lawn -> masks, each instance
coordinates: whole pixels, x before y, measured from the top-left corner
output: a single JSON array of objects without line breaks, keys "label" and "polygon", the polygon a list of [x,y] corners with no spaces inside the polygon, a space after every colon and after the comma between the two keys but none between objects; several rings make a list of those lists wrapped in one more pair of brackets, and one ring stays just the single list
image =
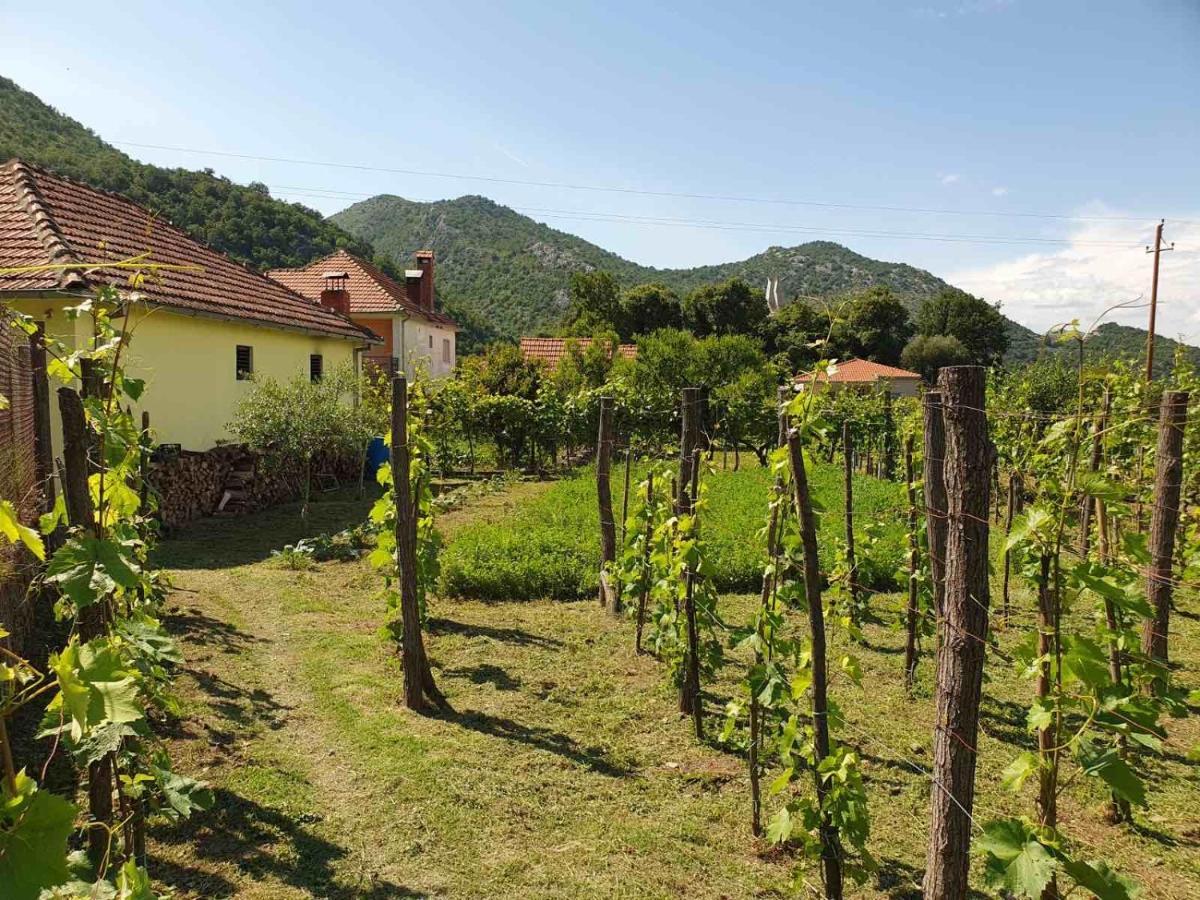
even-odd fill
[{"label": "lawn", "polygon": [[[442,557],[442,593],[449,597],[484,600],[579,599],[597,594],[599,566],[599,521],[594,468],[589,466],[535,494],[525,496],[498,515],[482,517],[462,527]],[[753,592],[761,585],[763,541],[755,537],[765,524],[772,478],[769,471],[753,463],[737,470],[706,467],[702,480],[708,503],[700,519],[715,571],[714,581],[719,591]],[[902,485],[863,476],[854,476],[855,506],[860,516],[857,523],[860,583],[875,589],[895,587],[906,553]],[[823,527],[840,538],[845,529],[842,467],[818,463],[813,468],[811,487],[818,505],[827,511]],[[618,466],[613,473],[614,513],[620,520],[623,474]],[[864,526],[877,522],[878,542],[867,541]],[[823,547],[823,564],[832,563],[832,544]],[[899,510],[899,515],[886,517],[868,515],[881,510]],[[632,492],[646,469],[635,467]]]},{"label": "lawn", "polygon": [[[399,661],[380,635],[379,578],[362,562],[328,562],[310,571],[285,570],[269,553],[302,535],[294,506],[239,519],[199,522],[162,546],[160,560],[176,581],[170,626],[181,637],[187,662],[182,684],[183,713],[171,736],[179,770],[208,779],[217,790],[217,808],[181,826],[155,828],[150,853],[154,875],[183,897],[340,898],[785,897],[796,860],[757,844],[749,834],[747,777],[741,757],[695,741],[657,662],[632,653],[632,627],[605,614],[593,602],[432,600],[428,642],[436,677],[456,712],[431,718],[412,715],[401,706]],[[868,626],[862,689],[835,675],[830,688],[850,720],[840,736],[862,752],[873,815],[872,849],[882,870],[852,896],[912,898],[922,869],[928,818],[932,665],[924,658],[916,698],[905,698],[900,677],[903,635],[891,626]],[[1061,812],[1067,830],[1143,882],[1148,897],[1178,900],[1200,896],[1200,769],[1185,756],[1200,740],[1200,719],[1177,722],[1162,755],[1141,760],[1151,776],[1151,806],[1130,830],[1104,824],[1100,796],[1076,781]],[[1023,724],[1030,687],[995,653],[989,658],[981,740],[977,817],[1032,810],[1031,794],[1012,797],[1000,789],[1000,773],[1019,748],[1032,746]],[[510,521],[569,486],[522,482],[442,518],[449,553],[484,524]],[[1200,624],[1192,597],[1174,620],[1182,683],[1200,683]],[[368,505],[334,498],[313,506],[313,529],[331,531],[362,520]],[[743,661],[735,659],[705,699],[713,722],[733,687]],[[735,593],[722,598],[727,618],[744,619],[753,597]],[[880,610],[892,622],[900,598],[881,597]],[[998,633],[1002,651],[1017,641],[1014,629]],[[1018,592],[1015,605],[1028,614],[1030,597]]]}]

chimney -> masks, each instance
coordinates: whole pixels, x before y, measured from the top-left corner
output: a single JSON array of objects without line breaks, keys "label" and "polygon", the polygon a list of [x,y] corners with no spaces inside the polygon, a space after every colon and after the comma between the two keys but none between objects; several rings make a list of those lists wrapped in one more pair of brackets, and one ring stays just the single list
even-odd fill
[{"label": "chimney", "polygon": [[420,250],[415,253],[417,266],[422,275],[420,286],[420,307],[433,312],[434,306],[434,277],[435,263],[433,250]]},{"label": "chimney", "polygon": [[321,291],[319,301],[320,305],[346,316],[350,313],[349,295],[346,289],[348,274],[343,271],[324,272],[324,287]]},{"label": "chimney", "polygon": [[421,305],[421,293],[423,273],[421,269],[405,269],[405,294],[408,304],[413,307],[419,308]]}]

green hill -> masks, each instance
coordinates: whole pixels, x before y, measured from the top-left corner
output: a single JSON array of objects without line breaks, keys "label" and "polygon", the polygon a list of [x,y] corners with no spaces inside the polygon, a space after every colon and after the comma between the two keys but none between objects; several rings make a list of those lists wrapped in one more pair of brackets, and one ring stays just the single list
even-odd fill
[{"label": "green hill", "polygon": [[[272,198],[264,184],[240,185],[211,171],[168,168],[140,163],[0,75],[0,162],[14,156],[130,197],[224,253],[259,270],[303,265],[339,247],[372,259],[394,275],[408,263],[414,250],[432,246],[438,253],[438,289],[440,304],[466,327],[459,344],[467,353],[489,338],[554,330],[567,307],[567,286],[572,272],[599,268],[609,271],[625,286],[658,280],[683,293],[710,282],[738,277],[759,286],[769,277],[779,278],[781,298],[830,295],[885,284],[915,308],[950,285],[930,273],[905,264],[873,260],[832,242],[816,241],[793,247],[772,247],[745,260],[687,269],[659,269],[634,263],[578,237],[544,225],[484,197],[470,196],[424,204],[385,194],[356,204],[328,219],[309,207]],[[1144,330],[1105,324],[1089,342],[1089,355],[1140,355],[1144,349]],[[1009,320],[1010,362],[1024,362],[1057,350],[1032,331]],[[1176,342],[1158,338],[1156,370],[1170,365]]]}]

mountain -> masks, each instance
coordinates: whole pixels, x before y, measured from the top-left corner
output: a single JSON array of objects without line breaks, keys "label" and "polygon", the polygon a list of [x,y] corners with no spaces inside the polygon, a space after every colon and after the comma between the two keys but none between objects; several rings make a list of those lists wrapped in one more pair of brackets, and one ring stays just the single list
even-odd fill
[{"label": "mountain", "polygon": [[683,293],[708,283],[738,276],[753,285],[764,285],[768,276],[779,278],[781,298],[802,295],[826,296],[876,285],[887,285],[914,306],[949,287],[942,279],[908,265],[875,261],[834,243],[819,241],[788,248],[774,247],[743,261],[686,269],[660,269],[636,264],[578,237],[547,226],[483,197],[469,196],[430,203],[415,202],[387,194],[354,204],[330,219],[350,233],[373,244],[380,253],[395,261],[407,260],[419,247],[431,247],[437,252],[439,281],[467,306],[493,321],[500,333],[513,336],[554,328],[568,306],[567,288],[572,271],[600,269],[610,272],[624,287],[657,280]]}]

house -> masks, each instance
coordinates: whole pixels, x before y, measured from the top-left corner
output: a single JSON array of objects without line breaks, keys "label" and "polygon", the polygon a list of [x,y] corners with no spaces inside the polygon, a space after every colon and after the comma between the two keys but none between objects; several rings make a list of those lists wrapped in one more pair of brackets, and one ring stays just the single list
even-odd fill
[{"label": "house", "polygon": [[[592,342],[592,338],[578,338],[574,337],[562,338],[522,337],[519,342],[521,352],[526,360],[544,362],[551,371],[556,368],[559,362],[567,353],[568,343],[575,343],[581,352],[586,352]],[[619,344],[618,351],[623,358],[632,360],[637,358],[637,344]]]},{"label": "house", "polygon": [[455,368],[458,325],[453,319],[435,308],[435,259],[433,250],[419,250],[415,255],[416,268],[406,270],[403,286],[373,265],[343,250],[339,250],[301,269],[278,269],[267,274],[276,281],[314,301],[334,305],[358,324],[383,337],[383,344],[367,355],[367,361],[390,374],[402,368],[410,378],[418,369],[434,377],[449,375]]},{"label": "house", "polygon": [[[871,388],[877,385],[886,384],[892,395],[899,397],[915,397],[920,394],[921,376],[917,373],[891,366],[857,358],[853,358],[835,364],[835,371],[830,376],[820,373],[817,379],[818,383],[828,382],[832,390],[850,386]],[[810,375],[799,375],[795,380],[795,384],[807,384],[812,380]]]},{"label": "house", "polygon": [[[190,450],[206,450],[230,436],[227,426],[240,399],[248,393],[251,374],[287,379],[301,372],[314,378],[340,365],[360,365],[359,358],[382,340],[335,308],[311,300],[207,247],[130,200],[15,159],[0,167],[0,268],[82,264],[88,268],[63,268],[0,274],[0,302],[41,322],[47,335],[75,349],[89,346],[93,335],[90,315],[70,320],[64,312],[106,284],[128,290],[130,270],[111,267],[112,263],[146,255],[145,283],[136,289],[141,298],[124,309],[130,339],[124,362],[127,373],[146,382],[141,406],[149,412],[158,440]],[[56,456],[62,447],[56,395],[51,391],[52,446]],[[155,264],[174,268],[150,269]]]}]

